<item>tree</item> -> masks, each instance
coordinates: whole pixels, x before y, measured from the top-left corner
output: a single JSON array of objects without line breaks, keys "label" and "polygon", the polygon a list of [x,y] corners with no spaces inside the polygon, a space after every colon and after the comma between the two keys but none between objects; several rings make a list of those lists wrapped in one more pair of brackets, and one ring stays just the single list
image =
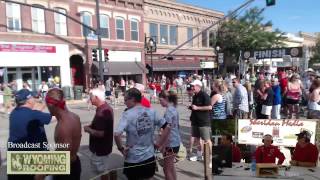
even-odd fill
[{"label": "tree", "polygon": [[240,50],[248,50],[278,47],[284,46],[284,43],[285,37],[281,36],[284,34],[279,30],[272,31],[268,30],[268,27],[272,26],[272,22],[268,21],[267,23],[263,23],[264,19],[263,15],[264,9],[255,7],[246,11],[243,16],[237,17],[233,17],[226,21],[221,24],[218,30],[216,41],[216,46],[220,46],[227,57],[225,63],[229,64],[236,60],[239,55]]},{"label": "tree", "polygon": [[320,63],[320,35],[319,33],[316,44],[311,50],[313,55],[310,59],[309,64],[310,68],[311,66],[312,68],[313,64]]}]

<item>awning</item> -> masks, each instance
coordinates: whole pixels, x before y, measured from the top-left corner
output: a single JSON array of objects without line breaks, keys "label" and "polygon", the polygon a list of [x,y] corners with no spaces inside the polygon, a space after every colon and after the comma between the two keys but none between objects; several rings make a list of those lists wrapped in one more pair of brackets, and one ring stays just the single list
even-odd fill
[{"label": "awning", "polygon": [[[142,74],[145,72],[147,72],[144,66],[141,62],[104,62],[105,67],[104,74],[105,75],[131,75]],[[91,69],[93,74],[98,74],[99,64],[99,62],[94,61],[92,65],[92,69]]]},{"label": "awning", "polygon": [[154,71],[175,71],[192,70],[199,70],[201,69],[200,64],[199,62],[189,61],[180,61],[174,60],[172,61],[154,61],[153,63],[153,67]]}]

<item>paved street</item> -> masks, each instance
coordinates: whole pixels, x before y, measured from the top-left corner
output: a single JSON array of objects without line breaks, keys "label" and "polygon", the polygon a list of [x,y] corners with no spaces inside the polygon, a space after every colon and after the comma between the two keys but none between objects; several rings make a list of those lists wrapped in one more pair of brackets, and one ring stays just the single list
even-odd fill
[{"label": "paved street", "polygon": [[[198,162],[192,162],[185,160],[178,163],[177,166],[178,179],[182,179],[186,180],[191,179],[203,179],[203,167],[202,163]],[[82,174],[81,179],[86,180],[94,177],[95,176],[91,170],[89,158],[90,154],[88,147],[89,139],[88,133],[82,132],[82,137],[80,150],[79,155],[82,165]],[[187,145],[190,132],[190,123],[189,118],[190,112],[187,110],[185,105],[180,105],[178,109],[180,113],[180,122],[181,134],[184,144]],[[70,109],[81,117],[81,121],[83,126],[91,122],[92,118],[94,114],[94,110],[88,111],[86,103],[76,103],[78,104],[69,105]],[[5,164],[5,151],[4,147],[8,137],[8,116],[4,114],[0,114],[0,132],[1,154]],[[110,166],[113,168],[121,168],[123,164],[123,159],[114,144],[114,149],[110,161]],[[53,142],[53,135],[56,122],[54,122],[45,127],[49,142],[49,143]],[[125,107],[123,106],[119,106],[114,109],[115,115],[115,127],[116,127],[120,116],[123,111]],[[0,173],[0,180],[6,180],[6,167],[2,165]],[[159,171],[156,175],[154,179],[164,179],[164,175],[162,170],[159,165]],[[165,109],[156,104],[152,106],[162,115]],[[127,179],[121,174],[122,170],[118,170],[118,179]]]}]

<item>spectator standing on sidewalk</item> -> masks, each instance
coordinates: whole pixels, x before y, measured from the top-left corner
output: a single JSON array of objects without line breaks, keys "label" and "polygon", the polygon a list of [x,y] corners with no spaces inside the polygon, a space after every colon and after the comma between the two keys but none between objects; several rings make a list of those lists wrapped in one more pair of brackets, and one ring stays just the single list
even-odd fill
[{"label": "spectator standing on sidewalk", "polygon": [[262,89],[263,95],[262,93],[262,98],[263,100],[261,113],[262,115],[262,119],[271,119],[271,114],[273,103],[274,97],[274,93],[272,88],[270,84],[270,81],[265,81]]},{"label": "spectator standing on sidewalk", "polygon": [[[91,157],[91,164],[94,171],[98,174],[100,174],[106,171],[110,168],[109,156],[112,151],[113,139],[113,127],[114,117],[112,108],[105,102],[105,92],[99,89],[93,89],[90,93],[90,100],[93,105],[97,107],[95,116],[92,122],[89,126],[84,126],[84,131],[88,133],[90,137],[89,138],[89,148],[92,154]],[[108,176],[102,175],[100,180],[106,180]]]},{"label": "spectator standing on sidewalk", "polygon": [[248,100],[248,96],[247,91],[244,86],[240,84],[239,79],[235,78],[232,81],[232,83],[235,89],[235,92],[233,98],[233,105],[234,117],[236,117],[238,119],[244,119],[248,118],[249,108]]},{"label": "spectator standing on sidewalk", "polygon": [[113,90],[112,77],[110,77],[106,80],[105,85],[105,96],[108,98],[106,99],[110,99],[110,97],[112,93]]},{"label": "spectator standing on sidewalk", "polygon": [[47,92],[48,92],[49,88],[46,82],[44,81],[43,80],[40,86],[39,84],[39,94],[40,94],[42,99],[44,100],[45,97]]},{"label": "spectator standing on sidewalk", "polygon": [[[211,103],[209,95],[205,92],[201,90],[202,88],[202,82],[199,80],[195,80],[190,84],[193,85],[194,92],[194,95],[192,100],[192,104],[189,108],[192,110],[190,119],[191,121],[191,130],[192,128],[191,136],[198,140],[199,141],[201,146],[201,150],[197,152],[197,159],[202,161],[203,157],[203,153],[204,143],[208,143],[210,148],[210,155],[211,153],[211,148],[212,146],[210,128],[211,130],[210,116],[210,112],[212,109]],[[192,151],[193,141],[191,139],[190,146],[190,152],[189,152],[191,155]],[[190,159],[194,159],[192,156]]]},{"label": "spectator standing on sidewalk", "polygon": [[273,78],[271,82],[272,82],[272,87],[274,95],[273,101],[272,114],[271,118],[274,119],[279,119],[281,118],[280,114],[281,110],[282,97],[281,96],[281,86],[280,88],[278,78]]},{"label": "spectator standing on sidewalk", "polygon": [[319,119],[320,117],[320,80],[318,79],[317,79],[313,81],[311,86],[310,87],[309,91],[308,104],[308,117],[306,118],[314,119],[312,118]]},{"label": "spectator standing on sidewalk", "polygon": [[11,88],[6,84],[4,84],[3,87],[3,102],[5,113],[9,113],[8,114],[11,112],[12,106],[12,98],[13,94]]}]

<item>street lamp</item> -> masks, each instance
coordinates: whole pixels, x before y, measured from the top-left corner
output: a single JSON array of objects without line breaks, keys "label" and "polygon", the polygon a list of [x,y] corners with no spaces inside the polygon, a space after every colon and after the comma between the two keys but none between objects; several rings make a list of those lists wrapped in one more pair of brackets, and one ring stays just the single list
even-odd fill
[{"label": "street lamp", "polygon": [[153,73],[153,53],[156,52],[157,48],[157,43],[156,41],[157,37],[155,36],[151,36],[153,37],[145,37],[145,49],[147,53],[150,53],[151,61],[151,77],[152,81],[154,80]]}]

